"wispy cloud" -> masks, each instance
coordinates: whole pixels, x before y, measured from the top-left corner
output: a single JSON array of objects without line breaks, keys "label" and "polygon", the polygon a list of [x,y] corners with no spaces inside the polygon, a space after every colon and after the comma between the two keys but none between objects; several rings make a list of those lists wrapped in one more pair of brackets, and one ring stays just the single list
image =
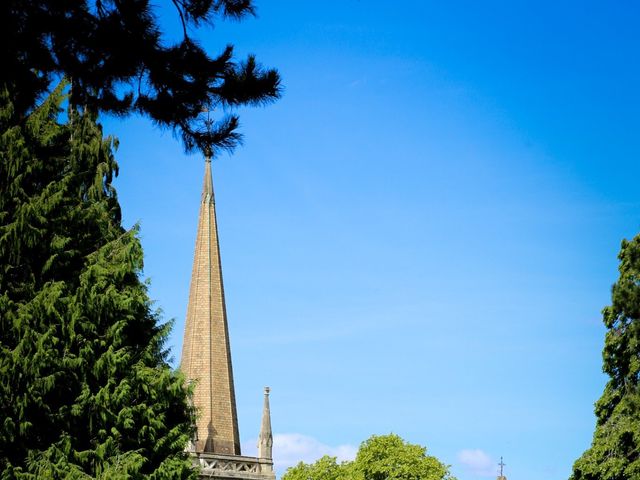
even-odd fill
[{"label": "wispy cloud", "polygon": [[[314,462],[318,459],[325,455],[333,456],[337,457],[338,461],[353,460],[357,452],[357,447],[352,445],[347,444],[335,446],[330,446],[323,443],[314,438],[298,433],[274,434],[274,444],[273,448],[274,466],[277,472],[282,473],[289,467],[295,465],[301,461],[308,463]],[[255,455],[257,451],[256,444],[258,440],[252,440],[243,444],[243,452],[249,455]]]},{"label": "wispy cloud", "polygon": [[493,477],[496,473],[496,462],[486,453],[480,449],[465,449],[458,452],[457,457],[458,462],[471,474],[482,477]]}]

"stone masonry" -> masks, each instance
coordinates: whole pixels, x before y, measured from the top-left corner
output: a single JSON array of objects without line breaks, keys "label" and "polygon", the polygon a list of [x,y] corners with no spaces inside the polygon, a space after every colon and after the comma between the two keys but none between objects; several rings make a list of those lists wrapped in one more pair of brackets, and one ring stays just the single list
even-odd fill
[{"label": "stone masonry", "polygon": [[200,452],[240,455],[240,447],[228,328],[223,286],[211,168],[211,163],[208,159],[205,164],[205,173],[189,298],[181,363],[181,369],[187,378],[196,382],[194,404],[198,410],[196,450]]},{"label": "stone masonry", "polygon": [[262,424],[259,439],[259,457],[241,456],[226,307],[225,303],[212,176],[210,159],[206,159],[203,190],[200,208],[193,267],[180,368],[190,382],[195,382],[193,404],[197,411],[196,436],[190,448],[196,466],[200,467],[200,477],[220,479],[275,480],[271,450],[272,438],[268,397],[269,389],[265,389]]}]

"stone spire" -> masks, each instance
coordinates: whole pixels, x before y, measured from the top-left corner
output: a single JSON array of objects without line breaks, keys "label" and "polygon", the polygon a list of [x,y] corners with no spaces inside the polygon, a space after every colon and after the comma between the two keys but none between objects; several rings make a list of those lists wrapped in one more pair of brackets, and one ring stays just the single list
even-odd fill
[{"label": "stone spire", "polygon": [[196,381],[193,402],[198,414],[196,425],[197,433],[194,446],[196,452],[232,455],[240,455],[240,446],[229,337],[221,265],[210,158],[206,158],[204,181],[196,241],[180,368],[189,381]]},{"label": "stone spire", "polygon": [[261,428],[258,441],[258,458],[272,460],[272,453],[273,439],[271,425],[271,421],[269,399],[269,394],[270,390],[269,387],[265,387],[264,392],[264,402],[262,419]]}]

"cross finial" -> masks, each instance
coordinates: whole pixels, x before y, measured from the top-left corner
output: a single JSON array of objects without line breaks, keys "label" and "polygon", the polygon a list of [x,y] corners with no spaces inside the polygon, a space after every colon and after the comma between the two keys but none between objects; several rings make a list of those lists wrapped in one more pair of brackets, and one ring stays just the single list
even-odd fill
[{"label": "cross finial", "polygon": [[507,465],[503,462],[503,457],[501,456],[499,465],[500,467],[500,475],[502,478],[503,474],[503,467]]}]

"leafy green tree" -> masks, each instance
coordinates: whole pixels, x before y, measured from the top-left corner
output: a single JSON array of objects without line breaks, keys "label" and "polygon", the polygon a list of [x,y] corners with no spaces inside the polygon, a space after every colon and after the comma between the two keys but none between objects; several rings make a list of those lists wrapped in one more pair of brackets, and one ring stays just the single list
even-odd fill
[{"label": "leafy green tree", "polygon": [[346,474],[350,472],[350,462],[337,463],[336,457],[324,456],[312,464],[306,464],[303,462],[298,463],[297,465],[288,469],[281,480],[347,480],[353,478]]},{"label": "leafy green tree", "polygon": [[620,255],[619,278],[612,288],[612,304],[603,309],[603,319],[607,330],[603,355],[603,370],[610,378],[601,397],[596,403],[595,410],[597,420],[592,445],[574,464],[572,480],[636,480],[640,478],[640,391],[639,387],[640,373],[640,235],[629,241],[623,240]]},{"label": "leafy green tree", "polygon": [[448,467],[434,457],[426,454],[426,448],[421,446],[405,442],[400,436],[393,434],[378,436],[374,435],[361,444],[354,461],[337,463],[336,458],[327,456],[323,457],[313,464],[300,463],[294,467],[289,468],[281,480],[414,480],[456,480],[449,474]]},{"label": "leafy green tree", "polygon": [[194,478],[195,474],[183,450],[192,432],[192,417],[183,378],[169,368],[163,346],[169,326],[161,325],[148,297],[146,285],[141,281],[142,251],[134,229],[126,232],[121,225],[120,207],[112,181],[118,170],[113,153],[115,139],[104,137],[94,114],[70,109],[66,123],[58,121],[65,87],[60,86],[22,122],[5,89],[0,98],[0,478],[60,479],[87,478],[175,479]]},{"label": "leafy green tree", "polygon": [[373,436],[364,442],[360,447],[354,462],[355,471],[359,473],[359,477],[365,480],[411,480],[415,479],[432,480],[440,480],[450,478],[447,467],[436,458],[426,454],[426,447],[405,442],[397,435],[392,434],[381,436]]},{"label": "leafy green tree", "polygon": [[[218,55],[210,56],[191,35],[201,26],[209,26],[221,19],[240,19],[256,13],[252,0],[173,0],[164,4],[175,9],[175,21],[182,24],[182,38],[176,42],[167,41],[158,20],[163,12],[160,3],[147,0],[4,0],[0,2],[0,65],[0,88],[9,90],[17,115],[26,116],[50,88],[52,80],[65,76],[72,81],[72,102],[95,112],[110,112],[120,115],[136,112],[148,116],[159,125],[171,128],[181,135],[187,149],[232,148],[239,140],[237,114],[225,114],[238,106],[261,104],[279,97],[279,75],[275,70],[261,68],[252,55],[240,63],[234,59],[232,45],[227,45]],[[214,121],[204,125],[202,120],[216,117]],[[209,113],[202,115],[203,107],[208,107]]]}]

